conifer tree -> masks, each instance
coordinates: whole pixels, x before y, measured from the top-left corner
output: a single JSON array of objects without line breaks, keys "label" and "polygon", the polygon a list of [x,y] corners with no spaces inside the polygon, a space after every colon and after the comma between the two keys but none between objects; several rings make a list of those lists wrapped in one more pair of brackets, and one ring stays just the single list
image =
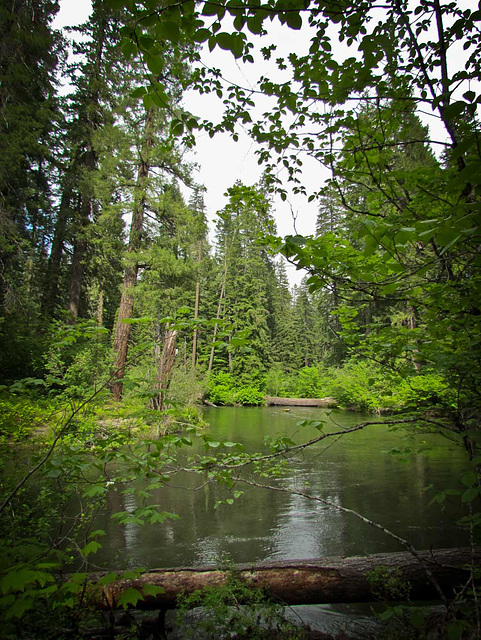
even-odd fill
[{"label": "conifer tree", "polygon": [[56,168],[56,129],[59,116],[55,72],[61,58],[62,39],[51,27],[51,22],[58,8],[57,4],[48,0],[7,0],[0,6],[0,29],[2,36],[0,43],[0,145],[2,149],[0,156],[0,370],[4,379],[33,373],[33,361],[38,364],[42,343],[39,333],[42,323],[38,301],[41,295],[46,258],[52,229],[52,212],[56,195],[53,184],[58,176]]}]

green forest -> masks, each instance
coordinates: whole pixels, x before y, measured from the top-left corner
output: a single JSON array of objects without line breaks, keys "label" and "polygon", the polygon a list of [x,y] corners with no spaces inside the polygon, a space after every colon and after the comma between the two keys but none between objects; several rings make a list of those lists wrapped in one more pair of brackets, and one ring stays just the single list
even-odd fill
[{"label": "green forest", "polygon": [[[3,0],[0,10],[0,404],[0,608],[5,638],[163,638],[164,630],[148,630],[138,622],[118,632],[112,612],[106,623],[95,622],[95,589],[141,576],[140,567],[91,579],[106,533],[94,525],[99,513],[110,512],[117,526],[169,523],[178,516],[155,503],[154,492],[185,472],[226,489],[225,508],[235,509],[240,480],[273,486],[290,460],[316,443],[377,425],[446,439],[462,453],[466,465],[456,484],[434,495],[435,508],[442,509],[446,500],[461,502],[467,514],[459,524],[470,540],[472,554],[465,581],[454,593],[444,593],[410,542],[388,531],[423,567],[445,609],[437,638],[481,638],[480,571],[474,560],[481,524],[481,198],[481,134],[479,120],[481,57],[481,8],[472,1],[334,0],[94,0],[88,21],[65,32],[51,26],[60,6],[56,0]],[[246,451],[242,443],[216,440],[204,418],[204,406],[263,407],[268,397],[330,399],[340,410],[362,412],[367,418],[342,432],[320,419],[303,421],[316,435],[272,438],[261,452]],[[195,165],[186,159],[200,135],[215,135],[250,136],[263,176],[257,184],[232,183],[223,210],[206,211],[204,185],[197,182]],[[279,237],[275,221],[275,201],[288,201],[292,193],[317,207],[317,223],[312,235]],[[205,63],[206,51],[230,56],[239,67],[259,67],[257,86],[239,86]],[[186,91],[217,98],[222,114],[215,120],[203,119],[185,107]],[[127,588],[117,603],[124,613],[161,587]],[[277,44],[295,33],[306,39],[306,53],[278,57]],[[224,637],[312,637],[284,627],[272,635],[260,626],[256,632],[239,629]],[[109,487],[138,497],[134,511],[111,509]],[[410,629],[378,637],[427,638],[425,624],[409,615]],[[307,165],[331,176],[313,190],[305,176]],[[285,261],[306,273],[300,285],[290,286]],[[234,581],[230,592],[255,607],[261,604]],[[388,617],[407,619],[402,610],[390,607]]]}]

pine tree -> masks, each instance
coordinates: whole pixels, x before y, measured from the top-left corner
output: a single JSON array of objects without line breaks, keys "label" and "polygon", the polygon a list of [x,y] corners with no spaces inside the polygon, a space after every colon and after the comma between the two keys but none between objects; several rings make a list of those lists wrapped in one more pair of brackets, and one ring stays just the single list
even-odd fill
[{"label": "pine tree", "polygon": [[2,319],[0,339],[0,370],[4,378],[31,374],[38,367],[42,343],[39,332],[43,324],[38,303],[43,282],[43,276],[52,226],[52,211],[56,194],[53,185],[56,178],[56,151],[51,142],[56,140],[55,131],[59,116],[55,72],[60,59],[61,37],[51,29],[51,22],[58,8],[57,3],[46,0],[7,0],[0,6],[0,28],[2,35],[0,43],[0,144],[2,151],[0,158],[0,315]]}]

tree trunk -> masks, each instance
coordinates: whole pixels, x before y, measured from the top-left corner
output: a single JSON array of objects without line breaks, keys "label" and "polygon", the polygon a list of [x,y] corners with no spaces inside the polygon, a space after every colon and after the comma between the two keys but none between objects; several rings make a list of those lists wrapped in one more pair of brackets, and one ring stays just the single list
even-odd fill
[{"label": "tree trunk", "polygon": [[[70,286],[69,311],[73,320],[77,319],[79,311],[84,272],[84,267],[88,246],[86,235],[86,231],[91,220],[93,200],[93,193],[90,185],[85,185],[81,195],[80,208],[78,214],[78,228],[76,233],[72,263]],[[83,158],[82,166],[90,173],[94,171],[96,167],[96,154],[90,142]]]},{"label": "tree trunk", "polygon": [[[212,341],[212,345],[210,353],[208,368],[209,375],[212,369],[215,349],[215,345],[218,328],[218,323],[216,322],[214,326],[214,329]],[[225,290],[225,277],[221,287],[218,304],[216,317],[216,321],[220,319],[220,317]]]},{"label": "tree trunk", "polygon": [[43,309],[48,315],[53,316],[57,299],[61,263],[64,247],[67,222],[70,215],[70,211],[72,195],[70,189],[64,189],[62,193],[54,234],[52,245],[47,268],[47,279],[45,285],[45,290],[43,304]]},{"label": "tree trunk", "polygon": [[[235,570],[238,577],[252,587],[264,589],[276,600],[288,605],[372,601],[376,599],[372,589],[372,571],[390,574],[394,578],[410,585],[410,599],[426,600],[438,597],[422,565],[427,564],[443,590],[452,593],[454,588],[464,585],[470,577],[470,565],[473,560],[475,567],[481,566],[481,548],[475,548],[473,559],[469,548],[460,548],[418,552],[424,563],[422,564],[408,552],[374,554],[369,556],[345,558],[336,557],[311,560],[264,563],[253,565],[238,565]],[[154,585],[162,588],[163,592],[138,601],[136,607],[146,609],[176,607],[177,598],[181,593],[188,595],[201,588],[222,586],[228,579],[230,573],[212,568],[196,568],[160,569],[145,573],[135,580],[119,580],[96,591],[94,598],[98,608],[117,608],[119,596],[129,588],[141,590],[144,585]],[[98,574],[91,577],[94,581],[100,578]]]},{"label": "tree trunk", "polygon": [[[132,318],[133,308],[133,289],[136,283],[138,274],[138,265],[136,261],[133,265],[127,266],[124,277],[114,339],[114,350],[116,357],[114,372],[115,380],[111,386],[111,390],[115,400],[119,402],[122,396],[123,386],[122,380],[125,374],[131,325],[124,321]],[[129,236],[128,253],[140,251],[143,231],[146,202],[146,190],[150,169],[149,149],[153,146],[153,110],[147,110],[144,131],[144,144],[141,151],[136,186],[134,196],[134,207]]]},{"label": "tree trunk", "polygon": [[[196,326],[193,331],[193,336],[192,359],[192,374],[195,370],[196,361],[197,343],[197,338],[198,330]],[[195,303],[194,316],[194,320],[198,320],[199,309],[200,287],[200,282],[198,279],[196,283]],[[201,259],[202,241],[199,239],[198,246],[198,257],[197,262],[199,266]]]},{"label": "tree trunk", "polygon": [[163,349],[159,360],[157,372],[156,384],[158,391],[157,397],[152,400],[152,404],[153,408],[160,411],[164,409],[166,392],[170,385],[172,369],[174,363],[176,352],[176,348],[177,330],[167,329]]},{"label": "tree trunk", "polygon": [[265,399],[266,403],[271,406],[293,406],[316,407],[337,407],[337,400],[331,397],[321,398],[296,398],[274,397],[266,396]]},{"label": "tree trunk", "polygon": [[72,320],[76,320],[79,312],[82,286],[84,270],[84,261],[87,250],[87,244],[84,232],[89,218],[85,218],[82,212],[82,221],[75,244],[72,261],[72,266],[70,282],[70,287],[69,310]]},{"label": "tree trunk", "polygon": [[103,325],[103,321],[104,299],[104,294],[103,283],[100,283],[100,291],[99,291],[97,308],[96,317],[98,326],[102,327]]}]

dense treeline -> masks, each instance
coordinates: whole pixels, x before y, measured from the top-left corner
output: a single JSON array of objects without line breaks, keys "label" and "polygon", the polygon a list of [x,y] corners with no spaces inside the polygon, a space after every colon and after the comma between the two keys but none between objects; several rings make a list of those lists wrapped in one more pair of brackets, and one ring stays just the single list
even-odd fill
[{"label": "dense treeline", "polygon": [[[301,368],[340,362],[319,319],[318,304],[303,285],[290,292],[284,268],[258,241],[262,235],[275,233],[269,194],[263,185],[251,187],[239,184],[229,189],[229,204],[219,213],[214,248],[209,247],[202,189],[193,182],[192,169],[182,159],[182,146],[169,127],[181,99],[179,78],[188,83],[189,69],[182,61],[182,47],[170,50],[152,73],[163,85],[162,104],[139,102],[146,71],[134,55],[126,65],[118,31],[123,16],[96,2],[89,22],[75,30],[83,37],[75,46],[75,57],[66,59],[64,36],[49,27],[57,6],[44,2],[41,12],[25,1],[4,9],[5,30],[13,42],[4,44],[3,122],[4,160],[2,172],[3,246],[1,355],[1,382],[8,385],[29,377],[45,381],[46,374],[57,391],[67,383],[85,392],[109,372],[115,377],[110,390],[117,401],[122,398],[124,377],[150,376],[151,391],[158,385],[165,337],[175,332],[174,370],[203,377],[221,372],[236,377],[238,385],[264,391],[269,370],[293,373]],[[51,351],[59,335],[77,324],[86,343],[54,368]],[[129,366],[129,349],[152,340],[152,352]],[[178,184],[183,183],[192,194],[186,203]],[[21,84],[30,91],[19,91],[18,68],[26,75]],[[70,87],[66,96],[58,93],[59,82]],[[200,391],[197,387],[189,400],[198,400]],[[183,327],[176,328],[179,309]],[[85,332],[97,339],[87,341]]]},{"label": "dense treeline", "polygon": [[[84,38],[75,46],[75,59],[65,59],[63,36],[48,26],[56,8],[46,2],[40,15],[27,3],[19,3],[20,20],[8,33],[13,42],[4,52],[4,156],[2,191],[4,236],[2,294],[2,383],[9,384],[20,378],[45,379],[47,372],[56,391],[65,386],[83,394],[111,374],[110,390],[115,400],[121,400],[126,382],[152,396],[151,404],[161,409],[180,387],[183,402],[197,401],[203,394],[217,404],[261,404],[264,393],[302,396],[335,395],[342,405],[378,410],[410,407],[435,398],[447,407],[453,401],[444,375],[419,353],[414,336],[425,323],[426,310],[404,295],[405,286],[393,276],[380,292],[374,280],[345,286],[347,275],[331,272],[320,288],[313,278],[290,291],[283,265],[259,239],[276,235],[267,182],[256,186],[234,185],[228,192],[229,204],[218,214],[214,247],[209,247],[202,188],[194,184],[192,170],[182,159],[182,140],[173,135],[173,120],[181,107],[181,83],[188,84],[191,72],[185,62],[191,44],[180,40],[174,45],[163,45],[163,60],[147,61],[148,74],[139,59],[118,36],[123,15],[98,2],[88,23],[76,29]],[[411,176],[428,172],[430,181],[442,176],[447,159],[437,160],[427,144],[428,134],[413,111],[391,101],[380,107],[365,106],[343,139],[344,151],[336,162],[340,176],[320,196],[316,244],[326,253],[341,238],[363,256],[365,265],[355,266],[356,274],[379,270],[376,235],[365,221],[365,211],[382,216],[385,231],[395,227],[396,243],[405,250],[412,242],[410,202],[418,196],[419,186],[410,187]],[[396,328],[406,340],[403,371],[383,372],[384,355],[370,354],[370,359],[356,360],[364,347],[352,341],[353,326],[369,340],[369,350],[379,350],[385,332]],[[52,364],[52,349],[60,334],[76,324],[83,338],[62,363]],[[428,276],[441,283],[452,269],[448,255],[431,268]],[[32,77],[31,91],[22,94],[15,79],[16,64]],[[443,250],[428,239],[422,260],[434,263]],[[156,95],[145,94],[145,79],[158,84]],[[59,96],[56,77],[71,88],[67,95]],[[377,174],[386,182],[377,201],[372,186],[381,182]],[[192,194],[186,203],[179,186],[182,182]],[[405,258],[419,262],[420,247]],[[364,140],[375,146],[364,151]],[[12,14],[4,10],[6,25]],[[18,62],[8,51],[17,51]],[[135,353],[140,344],[146,353]],[[170,387],[172,376],[180,379]]]},{"label": "dense treeline", "polygon": [[[0,609],[16,621],[7,633],[36,629],[30,611],[44,610],[47,622],[38,637],[49,637],[52,612],[60,608],[77,634],[86,603],[87,570],[104,532],[92,529],[96,513],[107,508],[108,488],[140,498],[135,510],[112,509],[119,525],[159,524],[176,517],[152,502],[154,492],[183,469],[232,490],[243,471],[251,468],[258,479],[282,475],[280,459],[297,449],[289,438],[270,442],[271,454],[246,454],[237,443],[213,441],[194,405],[203,399],[218,405],[261,405],[265,395],[308,397],[333,396],[341,407],[400,414],[390,424],[443,435],[464,449],[469,467],[459,488],[435,496],[437,503],[456,495],[471,510],[464,522],[474,543],[480,524],[480,278],[479,195],[480,157],[477,84],[481,70],[480,11],[424,0],[415,8],[400,0],[327,3],[276,0],[260,3],[94,0],[90,20],[77,28],[72,56],[64,35],[51,27],[59,5],[51,0],[6,0],[0,9],[0,142],[0,443],[2,450],[0,525]],[[223,211],[207,212],[194,169],[184,158],[186,148],[195,144],[196,131],[237,133],[239,124],[254,138],[265,171],[259,185],[232,184]],[[309,23],[310,52],[275,60],[279,72],[290,74],[284,83],[261,77],[256,90],[227,85],[218,71],[203,64],[201,47],[222,48],[244,64],[271,59],[276,44],[256,49],[257,36],[269,40],[270,20],[294,31]],[[277,238],[272,193],[286,200],[289,186],[319,205],[314,235]],[[474,566],[454,609],[439,589],[446,608],[444,628],[450,638],[477,637],[468,597],[476,596]],[[220,122],[201,121],[182,106],[183,91],[188,88],[222,97],[225,109]],[[330,169],[331,179],[309,195],[302,176],[304,156]],[[307,272],[300,286],[288,287],[284,258]],[[208,454],[177,459],[177,452],[197,439]],[[434,137],[419,116],[429,108],[444,131]],[[331,41],[354,49],[354,56],[336,60]],[[272,103],[261,116],[254,109],[257,90]],[[463,62],[452,68],[450,58],[463,45]],[[135,604],[142,593],[126,594],[122,605]],[[207,218],[215,213],[215,235],[210,240]],[[68,580],[57,579],[66,569],[77,572]],[[415,556],[408,541],[392,536]],[[29,437],[40,446],[22,448]],[[233,491],[229,505],[243,492]],[[309,425],[322,432],[322,421]]]}]

